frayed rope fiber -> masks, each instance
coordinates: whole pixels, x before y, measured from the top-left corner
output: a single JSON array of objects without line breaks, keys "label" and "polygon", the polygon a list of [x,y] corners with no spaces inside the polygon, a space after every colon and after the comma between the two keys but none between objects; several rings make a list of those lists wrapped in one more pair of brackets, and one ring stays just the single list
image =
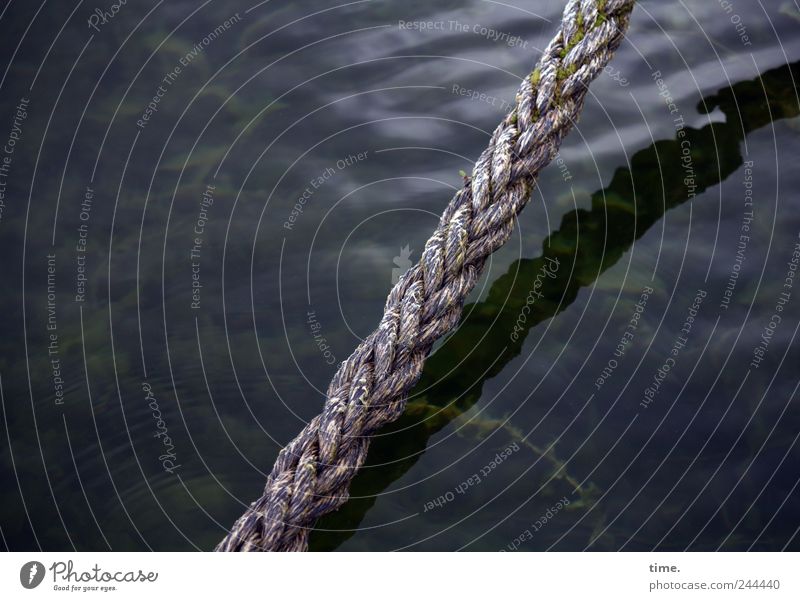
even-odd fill
[{"label": "frayed rope fiber", "polygon": [[408,393],[419,379],[425,360],[437,340],[458,325],[465,299],[475,285],[489,256],[509,239],[516,216],[526,205],[538,174],[556,155],[562,139],[578,119],[590,82],[604,68],[623,39],[635,0],[569,0],[558,32],[546,48],[535,70],[520,84],[515,105],[495,131],[465,184],[447,205],[419,260],[390,291],[380,324],[340,366],[328,388],[324,409],[279,454],[262,494],[236,522],[227,537],[216,547],[216,551],[304,551],[316,519],[339,508],[347,499],[349,483],[366,459],[370,434],[402,415]]}]

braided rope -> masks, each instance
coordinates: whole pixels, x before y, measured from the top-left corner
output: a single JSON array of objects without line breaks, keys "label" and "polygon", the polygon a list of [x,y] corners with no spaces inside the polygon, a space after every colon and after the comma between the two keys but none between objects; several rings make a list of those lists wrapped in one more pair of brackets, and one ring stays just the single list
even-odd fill
[{"label": "braided rope", "polygon": [[263,495],[237,520],[227,537],[217,546],[216,551],[301,551],[307,548],[308,536],[318,518],[340,507],[347,500],[349,483],[366,459],[370,434],[402,415],[408,393],[418,380],[425,360],[436,340],[458,324],[465,298],[476,284],[487,258],[510,238],[516,216],[527,203],[538,172],[551,161],[566,134],[578,118],[590,81],[604,68],[621,42],[635,0],[568,0],[559,31],[546,48],[534,72],[521,83],[515,106],[495,130],[489,144],[478,160],[472,174],[446,207],[435,231],[426,244],[419,263],[412,267],[390,291],[380,324],[340,366],[329,385],[324,409],[281,451],[268,478]]}]

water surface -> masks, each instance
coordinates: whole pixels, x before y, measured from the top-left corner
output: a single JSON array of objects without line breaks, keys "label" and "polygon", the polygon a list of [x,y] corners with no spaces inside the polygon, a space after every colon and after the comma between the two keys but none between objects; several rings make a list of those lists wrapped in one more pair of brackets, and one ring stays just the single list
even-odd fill
[{"label": "water surface", "polygon": [[[6,290],[2,297],[2,538],[7,549],[210,550],[259,491],[278,451],[319,411],[334,369],[377,324],[394,278],[417,259],[444,206],[462,181],[559,22],[562,1],[499,2],[192,2],[128,3],[111,18],[91,17],[103,4],[9,4],[0,18],[4,63],[0,137],[13,139],[0,226]],[[401,419],[377,435],[345,507],[318,523],[310,548],[321,550],[692,550],[799,549],[797,370],[798,286],[791,262],[800,240],[798,197],[800,12],[794,2],[694,2],[638,2],[628,37],[607,71],[593,83],[580,122],[542,176],[510,242],[497,253],[469,300],[463,323],[435,349]]]}]

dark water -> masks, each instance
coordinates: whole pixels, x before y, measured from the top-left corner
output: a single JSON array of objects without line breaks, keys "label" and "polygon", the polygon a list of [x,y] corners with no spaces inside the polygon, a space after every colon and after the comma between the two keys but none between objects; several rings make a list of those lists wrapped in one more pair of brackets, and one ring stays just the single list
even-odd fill
[{"label": "dark water", "polygon": [[[556,27],[563,1],[498,2],[188,2],[127,2],[111,17],[109,3],[8,3],[1,13],[0,139],[15,143],[0,156],[2,266],[2,540],[7,549],[209,550],[261,489],[278,450],[318,411],[334,368],[377,323],[392,280],[420,251],[444,207]],[[800,35],[800,10],[794,0],[639,2],[626,43],[592,88],[579,125],[564,142],[559,161],[545,170],[509,244],[497,252],[470,300],[463,323],[435,350],[402,418],[377,436],[345,507],[317,524],[312,549],[521,550],[800,550],[798,359],[800,215]]]}]

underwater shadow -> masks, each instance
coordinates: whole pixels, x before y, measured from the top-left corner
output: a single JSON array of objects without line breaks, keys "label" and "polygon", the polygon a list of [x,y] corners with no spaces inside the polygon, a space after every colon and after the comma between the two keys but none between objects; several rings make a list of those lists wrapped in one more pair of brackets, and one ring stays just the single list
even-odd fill
[{"label": "underwater shadow", "polygon": [[[793,81],[800,80],[800,61],[766,71],[755,79],[739,82],[703,99],[697,106],[701,114],[720,108],[727,120],[723,123],[714,122],[698,129],[686,127],[684,138],[660,140],[631,156],[629,168],[618,168],[608,186],[591,194],[591,209],[578,209],[565,214],[558,229],[545,238],[540,256],[514,261],[506,273],[493,282],[485,301],[464,306],[465,318],[455,333],[427,361],[421,378],[411,394],[406,410],[397,421],[382,429],[371,443],[366,463],[350,486],[351,499],[337,511],[322,518],[310,537],[309,549],[313,551],[333,550],[353,535],[378,495],[411,469],[425,451],[430,437],[472,408],[480,400],[483,384],[519,355],[530,329],[566,309],[578,296],[580,289],[590,285],[604,272],[615,264],[632,245],[670,210],[689,200],[681,160],[681,141],[689,140],[695,171],[696,195],[720,183],[744,164],[739,146],[748,134],[776,120],[799,116],[800,110]],[[517,320],[536,274],[556,260],[565,267],[551,272],[551,277],[540,278],[542,296],[533,304],[521,331]],[[464,382],[474,382],[464,390]],[[517,326],[517,336],[510,336]]]}]

